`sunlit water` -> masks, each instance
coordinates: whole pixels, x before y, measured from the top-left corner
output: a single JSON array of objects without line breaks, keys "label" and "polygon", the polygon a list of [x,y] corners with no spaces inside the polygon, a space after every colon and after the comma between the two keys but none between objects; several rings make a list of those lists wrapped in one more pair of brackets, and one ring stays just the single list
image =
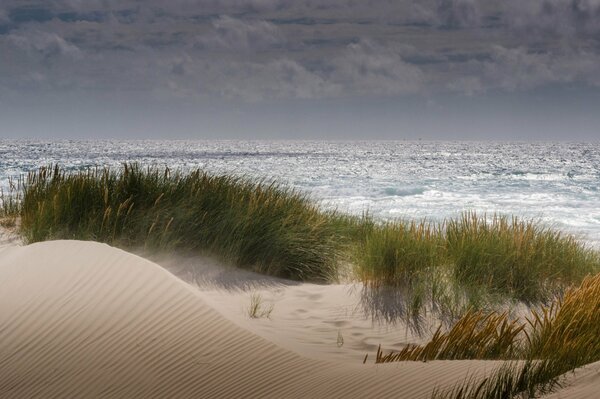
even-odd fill
[{"label": "sunlit water", "polygon": [[17,176],[44,165],[57,163],[69,169],[79,169],[94,166],[115,166],[128,161],[186,170],[198,167],[215,173],[232,173],[282,182],[308,193],[325,207],[359,214],[366,211],[378,218],[427,218],[438,221],[466,210],[517,215],[535,219],[574,234],[594,246],[600,247],[600,144],[556,143],[424,142],[328,142],[156,141],[0,141],[0,187],[7,189],[9,176]]}]

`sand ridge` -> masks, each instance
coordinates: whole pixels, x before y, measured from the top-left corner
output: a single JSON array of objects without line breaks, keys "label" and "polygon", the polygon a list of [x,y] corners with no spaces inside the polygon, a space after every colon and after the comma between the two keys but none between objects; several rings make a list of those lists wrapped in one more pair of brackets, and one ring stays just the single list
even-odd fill
[{"label": "sand ridge", "polygon": [[499,364],[495,362],[459,361],[413,362],[383,365],[325,361],[307,358],[273,343],[229,321],[205,303],[197,291],[154,263],[121,250],[93,242],[55,241],[2,249],[0,257],[0,398],[120,397],[129,398],[176,397],[229,398],[252,397],[295,398],[377,397],[426,398],[435,386],[452,384],[474,373],[481,373]]}]

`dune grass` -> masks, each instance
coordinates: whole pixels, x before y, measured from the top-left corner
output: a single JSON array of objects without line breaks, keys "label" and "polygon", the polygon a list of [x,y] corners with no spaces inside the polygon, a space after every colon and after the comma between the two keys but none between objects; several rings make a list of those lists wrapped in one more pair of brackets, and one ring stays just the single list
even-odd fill
[{"label": "dune grass", "polygon": [[442,236],[438,226],[425,222],[414,222],[396,221],[377,224],[367,217],[363,217],[358,223],[362,224],[361,235],[357,235],[352,249],[355,276],[364,283],[363,304],[368,306],[373,314],[390,321],[396,316],[405,319],[409,318],[416,320],[429,303],[448,303],[448,298],[440,298],[442,292],[440,283],[446,271],[440,258],[445,256]]},{"label": "dune grass", "polygon": [[412,285],[424,275],[429,273],[431,269],[441,265],[440,257],[444,257],[443,242],[439,227],[423,222],[389,222],[381,225],[373,225],[369,230],[365,229],[367,233],[357,246],[357,266],[356,274],[360,279],[373,285],[383,285],[401,288],[406,288]]},{"label": "dune grass", "polygon": [[385,363],[401,361],[455,360],[460,359],[512,359],[520,350],[520,343],[518,338],[525,329],[525,325],[509,319],[508,312],[500,313],[470,310],[448,331],[443,334],[441,325],[428,343],[424,345],[410,345],[398,352],[394,352],[384,355],[379,347],[376,358],[376,363]]},{"label": "dune grass", "polygon": [[532,327],[532,332],[529,336],[530,353],[532,357],[541,358],[559,356],[563,362],[577,367],[584,364],[600,360],[600,274],[586,278],[578,288],[568,290],[563,297],[551,306],[535,312],[533,318],[529,322]]},{"label": "dune grass", "polygon": [[17,180],[9,179],[9,191],[0,190],[0,226],[11,229],[16,226],[16,221],[19,216],[22,192],[21,191],[21,180]]},{"label": "dune grass", "polygon": [[579,286],[569,288],[562,297],[551,304],[532,311],[532,316],[524,320],[510,320],[507,313],[471,311],[464,315],[448,332],[442,333],[438,330],[427,344],[416,346],[409,346],[401,351],[384,354],[380,347],[377,352],[376,363],[386,363],[398,361],[423,361],[443,359],[495,359],[511,360],[482,380],[471,378],[446,391],[436,390],[433,397],[438,399],[447,398],[463,399],[478,398],[511,398],[521,394],[531,398],[560,386],[561,375],[577,368],[600,360],[600,274],[586,277]]},{"label": "dune grass", "polygon": [[557,361],[543,360],[537,361],[527,360],[520,362],[509,362],[500,367],[489,376],[482,379],[469,378],[448,390],[433,390],[432,399],[499,399],[522,398],[534,398],[550,392],[561,386],[559,376],[567,371]]},{"label": "dune grass", "polygon": [[273,275],[292,279],[326,281],[335,278],[340,239],[336,227],[329,222],[333,215],[323,212],[302,194],[278,185],[230,176],[215,176],[197,170],[188,174],[172,173],[167,169],[143,168],[134,164],[124,166],[122,170],[94,169],[69,174],[58,167],[41,169],[35,173],[30,173],[23,185],[23,197],[20,205],[21,231],[28,243],[51,239],[80,239],[106,242],[117,246],[180,249],[204,251],[217,255],[237,265]]},{"label": "dune grass", "polygon": [[517,300],[526,302],[547,301],[551,299],[569,285],[579,283],[585,276],[599,271],[600,259],[597,252],[584,247],[571,236],[544,227],[531,221],[523,221],[515,217],[510,218],[504,216],[480,217],[474,212],[463,214],[461,218],[448,221],[446,227],[446,242],[448,256],[454,266],[454,272],[457,280],[468,286],[483,286],[494,292],[509,296]]},{"label": "dune grass", "polygon": [[[398,220],[381,223],[366,214],[360,217],[324,211],[304,194],[275,183],[225,175],[213,175],[197,170],[188,173],[172,172],[167,168],[143,168],[136,164],[125,164],[120,170],[90,169],[69,173],[57,166],[42,168],[22,179],[16,195],[3,202],[2,214],[20,218],[19,230],[27,243],[51,239],[79,239],[100,241],[127,248],[138,247],[208,252],[234,264],[264,273],[297,280],[331,281],[336,279],[341,264],[353,264],[353,276],[365,286],[365,298],[371,307],[403,305],[403,312],[380,310],[387,320],[396,315],[414,317],[428,311],[437,312],[453,322],[471,308],[487,308],[501,301],[547,302],[573,284],[578,284],[585,275],[600,272],[600,255],[572,238],[533,222],[498,216],[488,217],[471,213],[440,223]],[[383,297],[390,293],[395,297],[391,302]]]},{"label": "dune grass", "polygon": [[362,236],[356,241],[354,261],[357,275],[364,283],[370,303],[385,302],[380,296],[399,291],[405,296],[397,301],[405,303],[408,308],[407,314],[419,314],[431,309],[453,323],[469,309],[491,308],[517,302],[532,304],[548,303],[570,286],[580,283],[585,276],[600,272],[600,257],[598,252],[587,247],[572,237],[530,221],[496,215],[490,216],[467,212],[458,218],[446,220],[443,224],[433,224],[427,221],[416,222],[397,221],[380,224],[367,220]]}]

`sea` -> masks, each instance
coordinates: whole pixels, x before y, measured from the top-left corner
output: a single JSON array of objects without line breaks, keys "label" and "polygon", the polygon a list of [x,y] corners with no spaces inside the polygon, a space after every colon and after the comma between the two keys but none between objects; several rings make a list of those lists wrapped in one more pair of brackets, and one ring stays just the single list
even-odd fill
[{"label": "sea", "polygon": [[306,193],[324,208],[355,214],[367,213],[380,220],[407,219],[442,221],[466,211],[476,211],[480,213],[512,215],[534,220],[573,235],[589,246],[600,248],[600,143],[534,142],[464,142],[418,141],[184,141],[159,140],[127,141],[118,140],[84,141],[0,140],[0,186],[6,193],[10,181],[42,166],[58,164],[70,171],[96,167],[118,167],[127,161],[185,171],[198,168],[217,174],[235,174],[268,182],[275,181]]}]

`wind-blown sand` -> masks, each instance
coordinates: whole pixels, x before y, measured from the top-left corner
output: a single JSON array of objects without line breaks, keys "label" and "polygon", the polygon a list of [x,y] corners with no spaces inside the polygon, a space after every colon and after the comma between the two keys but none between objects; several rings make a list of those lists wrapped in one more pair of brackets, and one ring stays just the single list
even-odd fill
[{"label": "wind-blown sand", "polygon": [[[427,398],[435,387],[449,386],[475,373],[480,375],[496,366],[498,362],[458,361],[408,362],[380,365],[355,359],[362,346],[340,352],[329,330],[321,331],[305,318],[305,337],[297,345],[288,343],[298,339],[295,335],[285,338],[287,331],[303,331],[299,326],[283,327],[303,312],[285,315],[283,309],[306,306],[313,300],[327,306],[329,287],[299,284],[290,286],[293,301],[305,295],[305,302],[298,305],[286,304],[283,298],[276,302],[272,320],[244,320],[232,311],[225,316],[209,304],[210,290],[202,291],[182,281],[160,266],[138,256],[98,243],[74,241],[53,241],[24,246],[4,246],[0,248],[0,398],[124,397],[238,398],[245,397],[302,398],[369,397]],[[230,299],[218,289],[220,293],[211,303],[222,303],[217,308],[244,308],[238,301],[243,297],[232,293]],[[364,337],[369,334],[361,324],[348,319],[345,325],[347,337],[357,331]],[[334,349],[314,349],[327,346]],[[330,352],[332,360],[325,360]],[[279,335],[279,339],[266,339]]]}]

